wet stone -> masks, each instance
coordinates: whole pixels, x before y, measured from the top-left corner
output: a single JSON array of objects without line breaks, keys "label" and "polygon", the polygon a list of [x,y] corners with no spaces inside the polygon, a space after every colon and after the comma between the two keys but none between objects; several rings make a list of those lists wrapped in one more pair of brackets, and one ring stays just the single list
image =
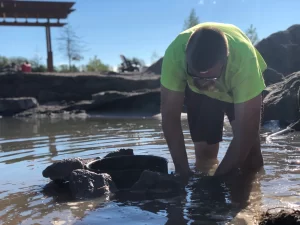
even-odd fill
[{"label": "wet stone", "polygon": [[109,174],[104,173],[98,174],[87,170],[79,169],[78,170],[74,170],[71,174],[69,183],[69,187],[71,191],[72,197],[75,199],[88,199],[100,197],[104,196],[108,196],[113,193],[117,191],[117,189]]},{"label": "wet stone", "polygon": [[54,163],[46,168],[42,173],[42,174],[45,178],[49,178],[52,180],[63,180],[68,181],[70,176],[72,172],[73,171],[77,169],[84,169],[84,164],[81,160],[80,158],[73,158],[71,159],[64,159]]},{"label": "wet stone", "polygon": [[108,153],[104,158],[112,157],[123,156],[130,156],[134,155],[133,150],[134,149],[119,149],[119,150]]},{"label": "wet stone", "polygon": [[49,178],[52,180],[58,182],[56,183],[61,183],[65,181],[68,181],[72,171],[78,169],[85,169],[85,165],[90,162],[92,161],[101,159],[100,157],[84,159],[77,157],[79,158],[65,159],[55,162],[51,165],[46,168],[42,173],[45,178]]}]

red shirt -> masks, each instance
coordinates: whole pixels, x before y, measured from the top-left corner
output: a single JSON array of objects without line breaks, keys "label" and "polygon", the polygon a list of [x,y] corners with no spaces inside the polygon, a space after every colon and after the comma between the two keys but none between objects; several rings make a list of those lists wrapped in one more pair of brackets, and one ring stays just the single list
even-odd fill
[{"label": "red shirt", "polygon": [[22,64],[22,68],[21,66],[22,70],[22,72],[31,72],[31,65],[29,64]]}]

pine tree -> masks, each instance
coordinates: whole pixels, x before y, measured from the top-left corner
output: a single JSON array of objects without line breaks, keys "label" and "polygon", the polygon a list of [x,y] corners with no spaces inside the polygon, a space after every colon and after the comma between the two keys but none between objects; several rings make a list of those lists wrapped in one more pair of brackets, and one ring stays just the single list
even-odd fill
[{"label": "pine tree", "polygon": [[189,16],[184,22],[183,30],[185,30],[194,26],[198,24],[199,24],[199,19],[196,15],[195,9],[192,9],[189,15]]},{"label": "pine tree", "polygon": [[250,28],[247,29],[246,32],[245,32],[248,37],[252,43],[252,44],[256,45],[255,44],[259,41],[256,29],[253,25],[252,23],[250,27]]}]

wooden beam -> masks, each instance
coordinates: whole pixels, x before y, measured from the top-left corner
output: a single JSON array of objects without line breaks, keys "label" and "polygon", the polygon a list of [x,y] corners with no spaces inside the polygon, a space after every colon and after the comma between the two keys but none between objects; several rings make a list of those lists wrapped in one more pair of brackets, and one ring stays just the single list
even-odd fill
[{"label": "wooden beam", "polygon": [[19,26],[36,27],[34,26],[41,27],[62,27],[67,24],[65,23],[57,23],[43,22],[45,23],[39,22],[11,22],[1,21],[0,24],[0,26]]},{"label": "wooden beam", "polygon": [[1,14],[3,18],[4,14],[6,18],[25,18],[32,19],[30,18],[37,19],[35,18],[44,19],[66,19],[70,13],[71,13],[75,10],[74,9],[64,10],[52,10],[42,9],[38,10],[32,9],[14,8],[16,9],[10,8],[1,8],[0,6],[0,16]]}]

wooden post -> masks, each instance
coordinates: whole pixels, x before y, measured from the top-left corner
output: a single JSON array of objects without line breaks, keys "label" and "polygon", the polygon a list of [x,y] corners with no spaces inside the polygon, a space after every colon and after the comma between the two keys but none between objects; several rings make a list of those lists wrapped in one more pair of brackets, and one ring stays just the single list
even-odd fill
[{"label": "wooden post", "polygon": [[48,72],[53,72],[54,68],[53,63],[53,57],[51,41],[51,37],[50,26],[46,26],[46,34],[47,50],[47,64]]}]

